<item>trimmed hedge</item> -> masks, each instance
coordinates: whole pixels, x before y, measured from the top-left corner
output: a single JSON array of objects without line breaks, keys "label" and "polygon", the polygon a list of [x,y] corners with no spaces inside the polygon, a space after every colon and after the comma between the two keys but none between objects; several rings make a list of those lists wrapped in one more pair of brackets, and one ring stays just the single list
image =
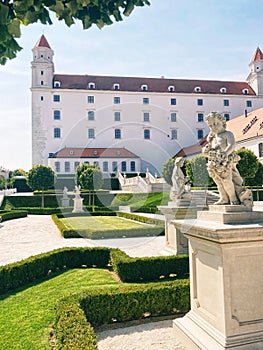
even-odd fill
[{"label": "trimmed hedge", "polygon": [[124,212],[117,212],[116,214],[117,216],[125,218],[143,223],[145,223],[151,225],[158,225],[164,228],[164,222],[165,221],[154,218],[150,218],[145,216],[137,215],[132,213]]},{"label": "trimmed hedge", "polygon": [[189,280],[182,280],[178,281],[141,285],[101,288],[61,299],[56,306],[56,311],[55,330],[58,349],[90,349],[94,350],[97,349],[96,340],[96,336],[92,327],[101,325],[107,323],[120,322],[144,318],[150,316],[165,315],[188,311],[190,307],[190,297]]},{"label": "trimmed hedge", "polygon": [[27,217],[27,211],[21,210],[13,210],[11,211],[0,211],[0,222],[1,222],[13,219],[22,218]]},{"label": "trimmed hedge", "polygon": [[97,247],[95,248],[62,248],[50,252],[37,255],[15,263],[9,264],[4,266],[0,266],[0,294],[4,293],[9,290],[22,286],[28,283],[47,276],[53,272],[67,268],[73,268],[85,266],[86,267],[107,267],[109,262],[110,252],[109,248]]},{"label": "trimmed hedge", "polygon": [[153,281],[162,278],[176,277],[177,278],[184,278],[188,277],[189,273],[189,262],[188,255],[178,255],[159,257],[152,257],[134,258],[130,257],[124,252],[118,249],[111,249],[110,257],[113,268],[123,282]]}]

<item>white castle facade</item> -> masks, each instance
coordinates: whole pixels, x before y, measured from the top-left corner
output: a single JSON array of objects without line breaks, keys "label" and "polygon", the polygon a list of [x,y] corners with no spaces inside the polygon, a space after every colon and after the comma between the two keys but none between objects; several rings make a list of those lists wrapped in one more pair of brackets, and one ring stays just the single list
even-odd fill
[{"label": "white castle facade", "polygon": [[[77,164],[84,161],[96,161],[104,172],[115,172],[117,164],[121,171],[133,172],[146,171],[147,167],[152,172],[161,171],[163,163],[177,153],[180,149],[194,144],[209,132],[203,117],[212,111],[217,111],[224,114],[228,120],[252,111],[263,106],[263,55],[258,47],[249,66],[250,72],[246,82],[228,81],[198,80],[155,78],[62,74],[55,74],[53,58],[54,52],[43,34],[33,49],[32,74],[32,164],[49,164],[59,173],[73,173]],[[101,149],[112,149],[116,151],[112,157],[101,156]],[[87,159],[81,155],[80,149],[92,149],[92,155]],[[128,150],[128,155],[120,150]]]}]

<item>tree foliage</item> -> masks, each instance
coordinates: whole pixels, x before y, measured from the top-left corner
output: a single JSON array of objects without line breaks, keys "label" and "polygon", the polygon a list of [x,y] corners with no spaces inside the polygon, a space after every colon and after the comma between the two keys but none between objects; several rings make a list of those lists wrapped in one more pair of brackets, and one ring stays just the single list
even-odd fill
[{"label": "tree foliage", "polygon": [[263,184],[263,166],[261,162],[258,162],[258,169],[254,177],[252,178],[247,178],[246,181],[246,185],[249,186],[260,186],[260,188]]},{"label": "tree foliage", "polygon": [[101,170],[97,166],[84,163],[83,163],[77,167],[76,172],[75,178],[76,184],[81,186],[82,189],[93,190],[95,190],[100,189],[103,183],[103,176]]},{"label": "tree foliage", "polygon": [[44,195],[43,191],[52,188],[54,185],[56,180],[56,176],[52,168],[45,165],[40,164],[34,166],[29,170],[27,179],[27,183],[29,187],[33,190],[37,190],[42,191],[42,206],[44,206]]},{"label": "tree foliage", "polygon": [[136,6],[141,6],[150,5],[149,0],[58,0],[0,0],[0,63],[5,64],[7,60],[16,57],[17,52],[21,50],[21,48],[15,39],[20,37],[21,33],[20,29],[20,25],[28,25],[39,21],[43,24],[52,24],[50,13],[54,12],[59,20],[64,20],[67,26],[71,26],[77,20],[81,21],[84,29],[88,29],[95,23],[100,29],[105,25],[109,25],[116,21],[123,21],[123,16],[129,16]]},{"label": "tree foliage", "polygon": [[171,158],[172,159],[169,159],[163,164],[162,175],[165,180],[168,184],[172,186],[172,176],[174,165],[175,159]]},{"label": "tree foliage", "polygon": [[241,158],[238,163],[237,165],[237,169],[238,169],[241,176],[244,180],[244,181],[248,178],[254,178],[257,172],[258,168],[258,164],[259,162],[257,157],[254,153],[254,152],[248,149],[242,148],[236,151],[236,152],[240,157]]},{"label": "tree foliage", "polygon": [[202,187],[206,187],[212,184],[213,180],[209,177],[206,164],[207,160],[206,157],[199,155],[190,160],[186,162],[186,174],[190,182],[193,186]]}]

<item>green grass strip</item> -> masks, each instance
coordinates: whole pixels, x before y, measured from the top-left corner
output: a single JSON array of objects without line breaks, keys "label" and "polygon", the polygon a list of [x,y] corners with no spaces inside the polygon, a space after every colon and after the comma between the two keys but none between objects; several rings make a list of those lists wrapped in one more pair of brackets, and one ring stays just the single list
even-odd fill
[{"label": "green grass strip", "polygon": [[19,289],[6,294],[0,297],[0,344],[1,349],[16,350],[50,350],[49,337],[50,330],[55,317],[55,306],[58,299],[62,297],[70,294],[79,292],[88,288],[95,289],[99,286],[107,286],[112,285],[118,287],[119,285],[110,274],[108,270],[88,268],[90,269],[72,269],[59,274],[54,277],[36,282],[24,288]]}]

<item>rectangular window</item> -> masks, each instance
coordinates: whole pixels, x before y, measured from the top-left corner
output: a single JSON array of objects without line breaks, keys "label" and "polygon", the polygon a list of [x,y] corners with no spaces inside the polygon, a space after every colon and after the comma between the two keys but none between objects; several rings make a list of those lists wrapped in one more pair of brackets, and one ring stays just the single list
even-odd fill
[{"label": "rectangular window", "polygon": [[170,104],[172,105],[176,105],[176,98],[171,98]]},{"label": "rectangular window", "polygon": [[70,172],[70,162],[66,161],[64,165],[65,165],[65,172]]},{"label": "rectangular window", "polygon": [[230,114],[228,113],[224,113],[224,116],[227,122],[228,121],[230,120]]},{"label": "rectangular window", "polygon": [[126,172],[127,170],[127,166],[126,161],[122,161],[121,164],[121,170],[122,172]]},{"label": "rectangular window", "polygon": [[88,120],[91,121],[95,120],[95,112],[93,111],[88,111]]},{"label": "rectangular window", "polygon": [[117,170],[118,166],[117,161],[113,161],[112,164],[112,170],[113,172],[117,172]]},{"label": "rectangular window", "polygon": [[61,129],[59,128],[54,128],[54,138],[61,138]]},{"label": "rectangular window", "polygon": [[223,100],[223,105],[225,106],[229,106],[229,100],[225,100],[227,99]]},{"label": "rectangular window", "polygon": [[203,106],[203,99],[197,99],[197,105],[199,106]]},{"label": "rectangular window", "polygon": [[54,110],[53,117],[54,115],[54,120],[60,120],[61,118],[61,112],[58,110]]},{"label": "rectangular window", "polygon": [[177,120],[177,116],[175,112],[172,112],[170,116],[171,123],[172,122],[176,122]]},{"label": "rectangular window", "polygon": [[43,95],[42,97],[41,95],[40,100],[43,101],[44,99]]},{"label": "rectangular window", "polygon": [[60,172],[60,162],[55,162],[55,172],[58,173]]},{"label": "rectangular window", "polygon": [[44,75],[44,71],[41,71],[41,75]]},{"label": "rectangular window", "polygon": [[95,137],[95,129],[91,128],[92,129],[88,129],[88,138],[90,139],[94,139]]},{"label": "rectangular window", "polygon": [[130,170],[131,172],[135,172],[136,170],[136,165],[135,161],[131,161],[130,164]]},{"label": "rectangular window", "polygon": [[143,98],[143,104],[149,104],[149,98]]},{"label": "rectangular window", "polygon": [[149,122],[150,120],[150,113],[148,112],[144,112],[143,115],[143,121],[145,122]]},{"label": "rectangular window", "polygon": [[149,129],[145,129],[144,132],[144,139],[150,139],[150,130]]},{"label": "rectangular window", "polygon": [[56,102],[60,102],[60,95],[53,95],[53,101]]},{"label": "rectangular window", "polygon": [[246,103],[247,108],[248,107],[252,107],[252,101],[251,100],[247,100]]},{"label": "rectangular window", "polygon": [[114,104],[120,104],[120,97],[114,97]]},{"label": "rectangular window", "polygon": [[259,143],[258,145],[259,157],[263,157],[263,143]]},{"label": "rectangular window", "polygon": [[121,113],[119,111],[115,111],[114,114],[114,120],[116,121],[120,121],[121,117]]},{"label": "rectangular window", "polygon": [[105,161],[103,163],[103,172],[108,172],[108,163],[109,162]]},{"label": "rectangular window", "polygon": [[198,122],[204,122],[204,114],[202,113],[198,113],[197,118]]},{"label": "rectangular window", "polygon": [[80,162],[76,161],[74,163],[74,170],[76,170],[76,169],[80,164]]},{"label": "rectangular window", "polygon": [[116,129],[114,130],[115,134],[115,139],[121,139],[121,130],[120,129]]},{"label": "rectangular window", "polygon": [[171,138],[172,140],[176,140],[177,138],[177,129],[172,129],[171,132]]},{"label": "rectangular window", "polygon": [[94,103],[95,101],[95,100],[94,96],[88,96],[88,100],[87,98],[88,103]]},{"label": "rectangular window", "polygon": [[198,140],[202,139],[204,137],[203,133],[203,129],[199,129],[198,131],[197,129],[197,134]]}]

